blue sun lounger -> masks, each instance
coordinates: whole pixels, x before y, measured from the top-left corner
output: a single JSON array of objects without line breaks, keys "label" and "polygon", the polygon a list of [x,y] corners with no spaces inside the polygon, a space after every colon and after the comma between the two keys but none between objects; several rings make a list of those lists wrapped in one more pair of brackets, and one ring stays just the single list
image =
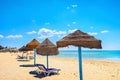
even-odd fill
[{"label": "blue sun lounger", "polygon": [[38,67],[37,72],[39,74],[44,73],[45,76],[50,76],[52,74],[59,74],[57,73],[61,70],[60,69],[52,68],[48,68],[48,69],[42,64],[35,64],[37,65],[34,65]]}]

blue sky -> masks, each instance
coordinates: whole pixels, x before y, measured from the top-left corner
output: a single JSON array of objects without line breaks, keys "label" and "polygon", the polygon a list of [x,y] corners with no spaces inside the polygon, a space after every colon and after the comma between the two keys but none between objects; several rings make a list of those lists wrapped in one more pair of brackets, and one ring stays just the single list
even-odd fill
[{"label": "blue sky", "polygon": [[90,34],[94,36],[98,39],[102,40],[102,45],[104,50],[105,49],[120,50],[120,37],[118,37],[120,34],[120,1],[118,0],[0,0],[0,45],[11,47],[18,47],[18,48],[24,45],[25,45],[34,38],[35,38],[41,42],[47,37],[54,43],[59,40],[64,36],[72,32],[77,29],[79,29]]}]

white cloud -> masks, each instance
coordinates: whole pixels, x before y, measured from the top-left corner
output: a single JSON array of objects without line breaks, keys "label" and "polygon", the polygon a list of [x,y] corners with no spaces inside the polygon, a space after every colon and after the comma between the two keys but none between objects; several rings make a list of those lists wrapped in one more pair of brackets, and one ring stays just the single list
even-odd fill
[{"label": "white cloud", "polygon": [[76,24],[75,20],[73,23],[72,21],[72,24]]},{"label": "white cloud", "polygon": [[70,27],[70,24],[67,24],[68,27]]},{"label": "white cloud", "polygon": [[9,35],[5,38],[22,38],[24,36],[20,35]]},{"label": "white cloud", "polygon": [[72,33],[78,29],[74,29],[72,30],[68,30],[68,33]]},{"label": "white cloud", "polygon": [[38,32],[34,31],[30,31],[32,32],[27,32],[27,34],[36,34]]},{"label": "white cloud", "polygon": [[55,31],[55,33],[53,34],[59,35],[66,34],[66,31]]},{"label": "white cloud", "polygon": [[73,4],[73,5],[70,6],[74,8],[78,7],[78,5],[77,4]]},{"label": "white cloud", "polygon": [[93,35],[97,35],[99,33],[95,32],[88,32],[88,34]]},{"label": "white cloud", "polygon": [[105,33],[110,32],[108,30],[105,30],[101,31],[101,33]]},{"label": "white cloud", "polygon": [[50,25],[50,22],[46,22],[45,25]]},{"label": "white cloud", "polygon": [[52,36],[41,35],[37,38],[43,39],[51,37]]},{"label": "white cloud", "polygon": [[0,34],[0,38],[3,38],[4,36]]},{"label": "white cloud", "polygon": [[63,35],[58,35],[59,38],[61,38],[67,35],[65,34]]},{"label": "white cloud", "polygon": [[55,31],[56,30],[45,29],[47,28],[41,28],[38,32],[39,35],[41,36],[52,37],[54,35]]},{"label": "white cloud", "polygon": [[54,35],[60,36],[66,34],[66,31],[58,31],[45,28],[41,28],[38,32],[39,38],[46,38],[56,36]]},{"label": "white cloud", "polygon": [[72,8],[77,8],[79,6],[77,4],[73,4],[68,6],[65,8],[68,10],[74,9]]}]

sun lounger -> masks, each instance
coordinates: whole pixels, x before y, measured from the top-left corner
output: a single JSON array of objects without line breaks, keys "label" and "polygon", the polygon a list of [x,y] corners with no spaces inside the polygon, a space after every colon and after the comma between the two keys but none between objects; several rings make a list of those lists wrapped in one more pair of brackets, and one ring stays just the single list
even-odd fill
[{"label": "sun lounger", "polygon": [[39,68],[36,70],[38,74],[44,73],[45,76],[50,76],[52,74],[59,74],[57,73],[61,70],[59,69],[53,68],[49,68],[47,69],[44,65],[40,64],[36,64],[36,66]]},{"label": "sun lounger", "polygon": [[17,58],[18,59],[26,59],[27,57],[22,56],[18,55]]},{"label": "sun lounger", "polygon": [[34,58],[33,56],[29,56],[30,61],[31,59],[35,59]]}]

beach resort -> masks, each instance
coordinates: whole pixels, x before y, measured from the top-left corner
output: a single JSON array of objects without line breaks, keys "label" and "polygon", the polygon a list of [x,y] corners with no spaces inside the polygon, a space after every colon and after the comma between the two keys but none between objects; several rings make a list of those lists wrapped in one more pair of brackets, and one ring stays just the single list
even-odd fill
[{"label": "beach resort", "polygon": [[120,0],[0,0],[0,80],[120,80],[120,22]]},{"label": "beach resort", "polygon": [[[101,50],[97,51],[81,51],[81,46],[85,47],[96,48],[101,48],[101,43],[94,43],[90,41],[100,41],[91,36],[86,33],[82,32],[79,30],[78,30],[74,32],[65,37],[59,41],[57,41],[57,46],[55,46],[47,37],[41,44],[38,40],[34,39],[28,43],[24,46],[19,49],[18,52],[14,50],[10,50],[8,51],[4,50],[5,48],[1,46],[1,51],[0,55],[1,59],[1,64],[0,68],[1,70],[0,75],[1,73],[0,78],[2,80],[35,80],[39,79],[46,80],[60,80],[62,79],[67,80],[71,79],[72,80],[119,80],[120,78],[120,63],[118,58],[118,60],[114,60],[115,57],[116,56],[119,56],[119,53],[118,55],[110,51],[103,51]],[[67,50],[59,51],[57,47],[60,46],[66,46],[66,44],[72,45],[79,46],[78,51],[76,50]],[[108,60],[105,58],[111,58],[107,53],[111,54],[112,55],[114,54],[115,56],[113,56],[112,57],[114,59],[110,59]],[[70,39],[65,41],[67,42],[65,43],[58,43],[61,42],[66,39]],[[59,56],[55,56],[59,54],[62,54]],[[76,43],[76,40],[79,40],[77,41],[77,45]],[[117,51],[118,54],[120,51]],[[74,40],[74,38],[77,39],[75,40]],[[84,41],[84,42],[81,41],[85,40]],[[4,51],[4,52],[2,51],[3,49]],[[86,34],[86,38],[85,36]],[[78,56],[78,60],[77,58]],[[83,60],[82,58],[83,56]]]}]

